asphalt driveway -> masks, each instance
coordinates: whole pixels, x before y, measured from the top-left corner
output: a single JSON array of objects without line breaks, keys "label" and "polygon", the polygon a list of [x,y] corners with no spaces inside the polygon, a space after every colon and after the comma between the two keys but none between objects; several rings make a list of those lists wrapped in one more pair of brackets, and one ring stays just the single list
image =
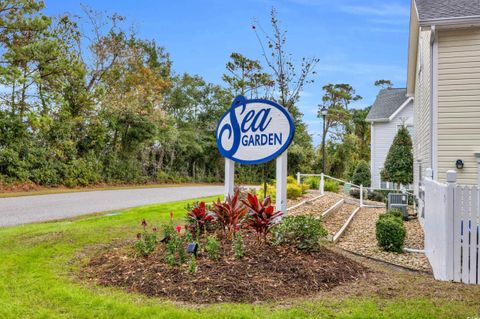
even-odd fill
[{"label": "asphalt driveway", "polygon": [[184,187],[176,187],[133,189],[110,190],[41,195],[6,198],[0,198],[0,226],[8,226],[73,217],[84,214],[120,209],[150,204],[169,202],[196,198],[201,197],[219,195],[223,193],[223,186],[186,186]]}]

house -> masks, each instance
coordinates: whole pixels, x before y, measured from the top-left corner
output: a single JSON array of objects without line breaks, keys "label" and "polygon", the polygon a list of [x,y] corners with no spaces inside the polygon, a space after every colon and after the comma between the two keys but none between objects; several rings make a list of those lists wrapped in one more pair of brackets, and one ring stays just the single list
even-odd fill
[{"label": "house", "polygon": [[383,168],[385,160],[394,139],[399,128],[405,125],[411,134],[413,133],[413,98],[406,96],[407,89],[388,88],[380,91],[366,119],[371,125],[371,187],[376,188],[394,188],[393,183],[381,180],[380,172]]},{"label": "house", "polygon": [[419,195],[419,184],[427,168],[433,169],[433,179],[440,182],[445,182],[447,170],[456,170],[458,184],[479,184],[480,128],[480,2],[476,0],[412,0],[411,5],[410,34],[409,40],[408,63],[407,96],[414,98],[414,186],[416,194]]}]

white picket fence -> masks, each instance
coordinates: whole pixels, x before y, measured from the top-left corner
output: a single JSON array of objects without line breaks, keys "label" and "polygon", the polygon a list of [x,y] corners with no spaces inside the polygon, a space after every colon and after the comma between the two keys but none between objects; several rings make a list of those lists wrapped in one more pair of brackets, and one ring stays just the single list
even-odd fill
[{"label": "white picket fence", "polygon": [[435,278],[441,280],[461,282],[469,284],[480,284],[480,247],[479,243],[480,237],[480,211],[479,207],[480,192],[477,186],[465,186],[456,184],[456,171],[447,171],[447,183],[442,183],[432,180],[431,170],[427,169],[426,176],[423,181],[424,205],[425,252],[431,264]]}]

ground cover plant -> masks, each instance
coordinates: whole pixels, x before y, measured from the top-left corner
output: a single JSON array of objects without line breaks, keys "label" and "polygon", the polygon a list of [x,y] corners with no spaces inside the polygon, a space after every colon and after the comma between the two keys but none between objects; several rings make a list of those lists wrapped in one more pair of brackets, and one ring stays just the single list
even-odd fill
[{"label": "ground cover plant", "polygon": [[274,318],[278,319],[297,318],[461,318],[478,315],[478,303],[480,292],[476,287],[434,281],[428,275],[397,272],[389,268],[380,268],[373,278],[360,280],[330,291],[319,292],[317,296],[290,299],[284,303],[275,302],[262,304],[220,304],[199,307],[186,304],[176,304],[156,298],[150,298],[138,293],[89,284],[78,280],[77,274],[81,272],[81,266],[89,260],[93,252],[115,246],[117,242],[131,241],[142,227],[137,223],[144,218],[150,226],[167,223],[170,218],[169,213],[173,211],[175,223],[182,223],[181,217],[186,205],[200,201],[211,202],[214,198],[209,198],[148,206],[126,210],[115,216],[107,216],[103,214],[90,215],[61,221],[0,228],[0,318],[147,318]]}]

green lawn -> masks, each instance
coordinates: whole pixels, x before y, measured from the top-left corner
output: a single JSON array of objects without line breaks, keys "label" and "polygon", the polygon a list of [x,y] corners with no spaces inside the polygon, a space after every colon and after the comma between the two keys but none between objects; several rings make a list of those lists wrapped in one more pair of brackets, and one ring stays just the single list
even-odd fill
[{"label": "green lawn", "polygon": [[116,216],[91,215],[79,218],[63,221],[4,228],[0,228],[0,318],[200,318],[397,318],[465,318],[476,314],[476,305],[443,299],[423,299],[419,297],[407,299],[394,299],[375,297],[351,297],[342,300],[331,298],[316,298],[258,305],[240,304],[226,304],[206,306],[189,306],[127,293],[120,290],[78,283],[72,275],[90,247],[97,244],[108,243],[118,238],[133,237],[138,230],[139,221],[144,218],[153,223],[160,223],[167,219],[170,211],[174,211],[177,218],[183,218],[186,201],[130,209]]}]

